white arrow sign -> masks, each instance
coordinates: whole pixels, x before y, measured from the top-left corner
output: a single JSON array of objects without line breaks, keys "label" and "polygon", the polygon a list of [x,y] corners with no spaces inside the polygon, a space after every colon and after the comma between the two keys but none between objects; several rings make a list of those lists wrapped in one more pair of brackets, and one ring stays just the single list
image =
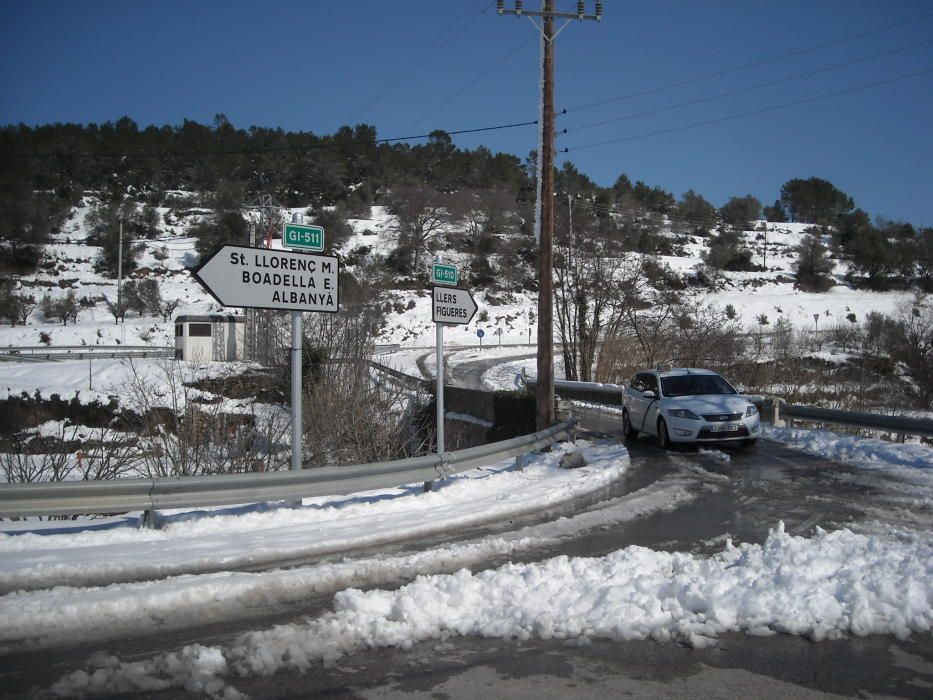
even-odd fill
[{"label": "white arrow sign", "polygon": [[230,245],[225,245],[209,257],[195,272],[195,276],[218,301],[225,306],[265,309],[276,309],[309,312],[338,312],[338,261],[336,257]]},{"label": "white arrow sign", "polygon": [[461,324],[468,324],[472,319],[478,308],[469,291],[463,289],[446,287],[433,287],[432,321],[436,323]]}]

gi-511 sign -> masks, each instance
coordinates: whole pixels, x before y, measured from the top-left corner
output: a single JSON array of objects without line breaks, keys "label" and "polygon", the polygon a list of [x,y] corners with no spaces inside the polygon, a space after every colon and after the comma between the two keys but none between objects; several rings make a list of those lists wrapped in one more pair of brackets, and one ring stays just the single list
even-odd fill
[{"label": "gi-511 sign", "polygon": [[241,246],[225,245],[207,259],[195,272],[195,276],[218,301],[225,306],[265,309],[275,309],[308,312],[337,312],[339,307],[338,294],[338,261],[336,257]]},{"label": "gi-511 sign", "polygon": [[284,247],[315,252],[320,252],[324,250],[324,229],[319,226],[290,223],[284,223],[283,229],[282,243]]}]

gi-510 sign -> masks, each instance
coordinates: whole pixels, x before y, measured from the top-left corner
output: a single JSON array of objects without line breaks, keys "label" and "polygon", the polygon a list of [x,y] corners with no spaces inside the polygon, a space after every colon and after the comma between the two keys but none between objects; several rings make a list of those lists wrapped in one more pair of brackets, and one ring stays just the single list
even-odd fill
[{"label": "gi-510 sign", "polygon": [[324,229],[319,226],[288,223],[284,223],[283,229],[282,243],[284,247],[288,248],[319,252],[324,251]]},{"label": "gi-510 sign", "polygon": [[458,284],[458,269],[453,265],[438,263],[432,264],[432,282],[435,284],[441,284],[455,286]]}]

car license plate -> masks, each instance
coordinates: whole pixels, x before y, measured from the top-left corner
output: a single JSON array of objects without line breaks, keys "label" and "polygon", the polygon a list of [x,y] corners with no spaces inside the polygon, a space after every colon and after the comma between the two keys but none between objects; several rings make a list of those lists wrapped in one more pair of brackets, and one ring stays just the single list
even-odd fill
[{"label": "car license plate", "polygon": [[717,424],[713,424],[709,428],[711,432],[735,432],[739,430],[740,425],[737,423],[721,423]]}]

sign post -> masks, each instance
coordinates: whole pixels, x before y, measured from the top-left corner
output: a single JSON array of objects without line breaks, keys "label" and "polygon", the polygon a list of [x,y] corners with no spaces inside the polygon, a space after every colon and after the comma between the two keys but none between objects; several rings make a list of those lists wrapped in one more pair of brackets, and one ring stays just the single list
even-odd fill
[{"label": "sign post", "polygon": [[[204,261],[194,272],[195,277],[221,305],[249,308],[287,310],[291,312],[292,333],[290,351],[292,444],[291,469],[301,470],[302,450],[302,408],[301,385],[302,368],[301,357],[303,333],[302,312],[336,313],[339,309],[338,286],[338,261],[337,257],[232,245],[224,245]],[[283,245],[291,235],[291,246],[301,250],[323,250],[323,228],[294,223],[285,225],[283,232]]]},{"label": "sign post", "polygon": [[291,319],[292,329],[290,355],[291,375],[291,427],[292,436],[291,469],[299,471],[302,467],[302,398],[301,394],[302,364],[301,356],[302,350],[303,328],[301,311],[291,311]]},{"label": "sign post", "polygon": [[[436,388],[437,454],[442,463],[445,449],[444,420],[444,376],[443,353],[443,332],[444,324],[458,325],[470,323],[477,310],[477,306],[469,291],[453,287],[442,287],[434,286],[432,292],[432,320],[436,325]],[[432,267],[432,279],[436,284],[453,285],[457,284],[459,278],[457,267],[443,263],[441,257],[437,256]]]}]

